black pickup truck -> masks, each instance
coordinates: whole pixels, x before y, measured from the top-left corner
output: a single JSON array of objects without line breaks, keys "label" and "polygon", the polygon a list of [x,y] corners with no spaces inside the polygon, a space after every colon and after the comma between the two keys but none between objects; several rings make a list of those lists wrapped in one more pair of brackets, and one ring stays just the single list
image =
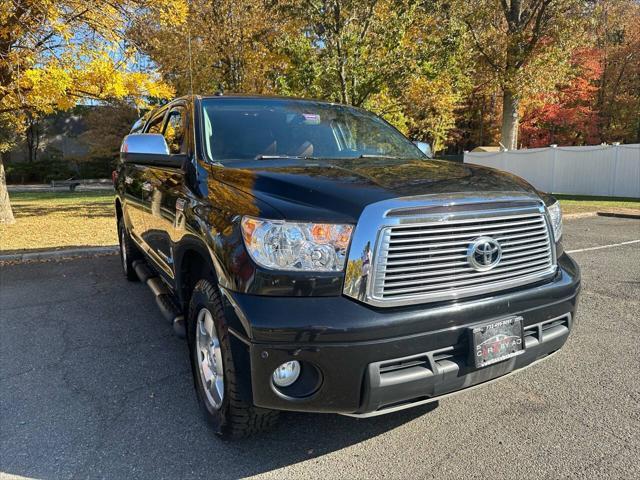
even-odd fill
[{"label": "black pickup truck", "polygon": [[574,326],[580,274],[576,263],[563,251],[561,213],[557,201],[517,177],[488,168],[431,159],[387,122],[361,109],[325,102],[279,98],[228,96],[189,96],[170,102],[136,124],[122,144],[120,165],[114,173],[115,205],[125,277],[146,282],[176,333],[188,340],[195,388],[205,416],[219,436],[236,438],[253,433],[273,424],[279,410],[338,413],[358,417],[374,416],[438,400],[450,394],[487,383],[547,358],[562,347]]}]

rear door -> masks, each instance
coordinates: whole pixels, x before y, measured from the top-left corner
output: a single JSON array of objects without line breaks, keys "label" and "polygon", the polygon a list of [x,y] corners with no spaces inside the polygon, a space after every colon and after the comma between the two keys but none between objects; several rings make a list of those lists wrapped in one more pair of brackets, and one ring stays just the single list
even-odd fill
[{"label": "rear door", "polygon": [[[178,240],[176,226],[176,212],[181,209],[183,204],[179,199],[185,199],[184,171],[180,169],[155,166],[148,166],[146,176],[149,190],[146,203],[145,216],[145,240],[149,247],[151,256],[161,271],[165,273],[168,277],[173,278],[173,267],[174,259],[173,244]],[[166,116],[162,132],[172,155],[189,154],[188,129],[187,103],[179,102],[171,105]]]}]

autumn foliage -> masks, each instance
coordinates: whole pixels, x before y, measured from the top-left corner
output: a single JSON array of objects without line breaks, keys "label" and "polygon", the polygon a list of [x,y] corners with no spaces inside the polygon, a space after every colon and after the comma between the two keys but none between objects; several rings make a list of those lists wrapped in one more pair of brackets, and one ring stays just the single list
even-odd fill
[{"label": "autumn foliage", "polygon": [[580,49],[574,53],[571,65],[574,73],[567,84],[559,86],[556,92],[539,94],[523,107],[524,114],[521,126],[521,144],[528,147],[543,147],[551,144],[566,145],[597,144],[602,141],[601,127],[602,119],[596,107],[598,91],[598,84],[603,74],[602,53],[599,49]]},{"label": "autumn foliage", "polygon": [[[127,123],[130,114],[178,95],[219,91],[312,97],[356,105],[378,113],[412,138],[429,141],[436,152],[459,153],[477,146],[502,144],[508,148],[640,141],[640,2],[636,0],[436,0],[429,2],[413,0],[131,0],[0,0],[0,154],[12,148],[41,116],[90,102],[116,106],[107,113],[130,112],[109,125]],[[4,179],[0,177],[0,221],[11,221]],[[95,139],[117,138],[120,132],[95,128]],[[111,155],[118,146],[114,139],[99,150]]]},{"label": "autumn foliage", "polygon": [[[127,43],[127,27],[142,12],[153,13],[163,25],[183,22],[186,16],[186,3],[182,0],[115,0],[107,2],[95,0],[0,0],[0,155],[9,150],[30,123],[42,115],[72,108],[79,102],[96,101],[126,101],[139,107],[153,97],[167,98],[175,93],[173,87],[159,77],[155,71],[142,71],[132,68],[135,52]],[[0,162],[0,222],[10,223],[14,220],[9,204],[5,183],[4,158]]]},{"label": "autumn foliage", "polygon": [[599,0],[591,2],[576,0],[435,0],[429,3],[410,0],[171,0],[0,0],[0,151],[6,151],[20,136],[27,124],[42,115],[90,102],[127,104],[140,111],[149,104],[177,95],[220,91],[313,97],[353,104],[376,111],[410,136],[431,142],[435,150],[454,153],[483,144],[507,143],[512,148],[544,145],[640,141],[640,3],[636,0]]}]

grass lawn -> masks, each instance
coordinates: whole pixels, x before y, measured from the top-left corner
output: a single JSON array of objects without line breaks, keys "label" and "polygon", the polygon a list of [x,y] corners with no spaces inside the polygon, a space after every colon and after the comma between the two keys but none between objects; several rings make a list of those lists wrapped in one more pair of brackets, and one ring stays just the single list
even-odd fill
[{"label": "grass lawn", "polygon": [[104,246],[117,244],[117,236],[113,205],[114,195],[110,192],[35,192],[33,193],[11,193],[10,197],[16,223],[11,225],[0,225],[0,251],[7,253],[13,251],[47,249],[82,246]]},{"label": "grass lawn", "polygon": [[585,213],[606,210],[629,209],[640,210],[640,199],[636,198],[602,197],[554,194],[554,196],[560,200],[562,210],[564,214]]}]

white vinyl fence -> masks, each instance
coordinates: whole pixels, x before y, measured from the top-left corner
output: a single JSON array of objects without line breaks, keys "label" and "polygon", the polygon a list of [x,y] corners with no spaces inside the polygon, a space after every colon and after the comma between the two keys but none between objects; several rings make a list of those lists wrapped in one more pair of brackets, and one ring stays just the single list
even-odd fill
[{"label": "white vinyl fence", "polygon": [[524,178],[539,190],[554,193],[576,194],[600,196],[611,196],[640,198],[640,144],[573,147],[551,147],[499,152],[465,152],[464,162],[497,168],[514,174]]}]

